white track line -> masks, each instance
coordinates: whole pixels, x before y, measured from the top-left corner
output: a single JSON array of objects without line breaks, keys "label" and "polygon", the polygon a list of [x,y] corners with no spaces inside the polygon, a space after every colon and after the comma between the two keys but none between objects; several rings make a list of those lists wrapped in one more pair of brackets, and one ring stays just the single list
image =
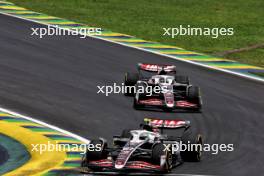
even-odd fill
[{"label": "white track line", "polygon": [[89,140],[77,135],[65,130],[60,128],[46,123],[41,121],[28,116],[23,115],[13,111],[0,107],[0,111],[2,111],[2,112],[10,114],[14,116],[23,118],[36,123],[50,128],[60,132],[77,139],[85,143],[89,143],[90,142]]},{"label": "white track line", "polygon": [[[264,83],[264,79],[260,78],[261,77],[256,77],[232,71],[220,68],[214,67],[207,65],[203,64],[188,60],[182,59],[178,57],[160,53],[153,51],[148,50],[143,48],[135,47],[137,46],[132,46],[114,41],[113,41],[95,36],[91,36],[87,35],[87,37],[95,38],[101,40],[109,42],[136,49],[146,52],[155,54],[169,58],[180,61],[185,62],[203,67],[214,70],[216,70],[231,74],[241,77],[257,81]],[[44,23],[34,20],[28,19],[14,15],[2,12],[0,12],[0,14],[1,14],[24,20],[40,24],[47,26],[49,26],[60,29],[69,31],[73,31],[71,29],[67,29],[60,27],[56,25],[52,25]]]}]

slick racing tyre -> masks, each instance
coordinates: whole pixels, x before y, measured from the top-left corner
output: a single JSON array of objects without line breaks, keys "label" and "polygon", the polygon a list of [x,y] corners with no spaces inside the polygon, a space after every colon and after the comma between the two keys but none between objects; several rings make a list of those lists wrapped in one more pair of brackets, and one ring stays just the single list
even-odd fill
[{"label": "slick racing tyre", "polygon": [[[131,88],[129,88],[127,87],[135,86],[135,85],[139,79],[139,74],[137,73],[133,73],[127,72],[125,75],[125,79],[124,84],[126,88],[125,95],[126,96],[133,96],[135,92],[134,93],[135,90]],[[130,90],[134,90],[134,91],[130,91]]]},{"label": "slick racing tyre", "polygon": [[89,161],[93,161],[102,159],[106,159],[108,154],[107,150],[106,152],[107,143],[105,143],[101,140],[97,139],[99,140],[91,140],[90,144],[88,145],[93,145],[94,147],[101,146],[100,149],[101,150],[95,150],[93,151],[87,150],[86,155],[86,160]]},{"label": "slick racing tyre", "polygon": [[200,134],[194,133],[189,127],[184,133],[182,137],[182,144],[189,146],[185,151],[181,151],[181,156],[183,160],[183,161],[192,162],[198,162],[201,160],[202,152],[202,146],[203,142],[202,137]]},{"label": "slick racing tyre", "polygon": [[195,86],[191,86],[190,88],[189,86],[187,93],[187,97],[191,102],[196,103],[198,107],[193,110],[200,111],[201,111],[202,105],[201,100],[200,91],[199,87]]},{"label": "slick racing tyre", "polygon": [[145,93],[147,86],[145,83],[139,83],[137,84],[136,85],[136,93],[134,98],[134,102],[133,105],[134,109],[140,109],[145,107],[145,105],[143,104],[137,103],[141,100],[144,100],[147,96],[147,94]]},{"label": "slick racing tyre", "polygon": [[[124,129],[121,134],[120,137],[121,139],[125,139],[124,138],[128,140],[130,140],[131,136],[132,138],[131,132],[130,134],[131,129]],[[120,140],[113,140],[113,145],[119,148],[122,148],[126,145],[127,141],[125,140],[126,141]],[[118,153],[114,152],[111,153],[112,158],[116,158],[118,155]],[[117,155],[113,155],[113,153],[115,154]]]},{"label": "slick racing tyre", "polygon": [[175,78],[176,83],[185,84],[189,85],[190,84],[189,79],[189,77],[187,76],[176,75]]},{"label": "slick racing tyre", "polygon": [[188,88],[188,93],[187,94],[188,98],[192,100],[197,99],[200,97],[200,92],[199,87],[195,86],[192,86]]},{"label": "slick racing tyre", "polygon": [[141,104],[138,104],[136,98],[134,98],[133,107],[133,108],[137,110],[140,109],[144,108],[145,106]]},{"label": "slick racing tyre", "polygon": [[158,143],[154,145],[152,149],[152,160],[154,164],[159,165],[161,164],[161,157],[164,156],[165,156],[166,162],[165,160],[165,165],[163,166],[164,168],[163,167],[163,172],[169,172],[172,168],[172,162],[173,164],[172,157],[172,153],[170,151],[166,151],[164,146],[163,143]]},{"label": "slick racing tyre", "polygon": [[122,132],[120,137],[123,138],[130,138],[132,136],[130,132],[132,130],[130,129],[124,129]]}]

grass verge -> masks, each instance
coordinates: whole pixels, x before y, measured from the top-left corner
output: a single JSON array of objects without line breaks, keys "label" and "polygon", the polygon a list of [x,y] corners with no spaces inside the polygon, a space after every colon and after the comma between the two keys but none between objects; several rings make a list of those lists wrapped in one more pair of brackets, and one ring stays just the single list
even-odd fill
[{"label": "grass verge", "polygon": [[[55,16],[60,17],[95,26],[109,29],[113,31],[132,35],[144,39],[181,47],[186,49],[209,54],[230,50],[264,42],[264,27],[263,22],[264,10],[263,12],[264,1],[256,0],[235,0],[237,1],[224,0],[220,1],[216,0],[202,0],[204,1],[190,0],[186,1],[182,0],[94,0],[41,0],[37,1],[33,0],[8,0],[31,10]],[[162,28],[177,27],[180,25],[205,28],[223,27],[230,28],[234,28],[234,36],[220,36],[215,39],[209,36],[178,36],[173,39],[167,36],[163,36],[164,30]],[[244,52],[227,55],[226,57],[245,63],[260,66],[264,66],[264,49],[262,48]]]}]

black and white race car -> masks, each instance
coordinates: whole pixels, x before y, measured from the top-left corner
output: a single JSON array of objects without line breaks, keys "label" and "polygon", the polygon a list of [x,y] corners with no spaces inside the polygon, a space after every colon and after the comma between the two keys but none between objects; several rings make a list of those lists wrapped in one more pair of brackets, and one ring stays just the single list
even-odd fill
[{"label": "black and white race car", "polygon": [[164,110],[183,109],[185,110],[200,111],[202,107],[202,102],[200,92],[200,88],[196,86],[191,85],[187,76],[181,76],[176,74],[176,67],[172,65],[164,65],[148,64],[143,64],[141,62],[138,66],[138,73],[126,73],[124,83],[126,87],[134,87],[133,91],[128,91],[124,94],[127,96],[134,96],[134,109],[151,108],[160,108]]},{"label": "black and white race car", "polygon": [[[202,145],[202,136],[191,131],[190,121],[180,120],[165,120],[145,118],[143,123],[140,125],[140,129],[136,130],[132,130],[128,129],[124,130],[120,136],[113,136],[113,147],[108,147],[107,141],[101,138],[97,140],[92,140],[90,144],[96,145],[100,145],[102,149],[95,151],[87,151],[82,160],[82,170],[86,172],[99,172],[110,171],[121,172],[136,171],[153,172],[166,173],[171,171],[175,167],[186,161],[198,162],[201,158],[201,151],[198,145]],[[180,144],[196,144],[197,146],[192,148],[192,150],[182,150],[173,148],[173,146],[180,146]]]}]

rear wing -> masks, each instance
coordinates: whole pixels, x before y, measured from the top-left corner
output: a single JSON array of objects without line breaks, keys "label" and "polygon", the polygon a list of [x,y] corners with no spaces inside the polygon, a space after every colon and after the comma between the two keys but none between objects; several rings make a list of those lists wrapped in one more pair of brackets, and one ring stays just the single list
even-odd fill
[{"label": "rear wing", "polygon": [[190,121],[184,120],[168,120],[156,119],[148,118],[144,118],[144,124],[142,125],[148,126],[152,128],[179,128],[183,127],[188,128],[190,125]]},{"label": "rear wing", "polygon": [[142,63],[138,63],[138,69],[141,70],[152,72],[157,72],[163,69],[164,69],[164,71],[168,73],[173,72],[177,73],[176,72],[176,66],[174,65],[166,65],[156,64]]}]

